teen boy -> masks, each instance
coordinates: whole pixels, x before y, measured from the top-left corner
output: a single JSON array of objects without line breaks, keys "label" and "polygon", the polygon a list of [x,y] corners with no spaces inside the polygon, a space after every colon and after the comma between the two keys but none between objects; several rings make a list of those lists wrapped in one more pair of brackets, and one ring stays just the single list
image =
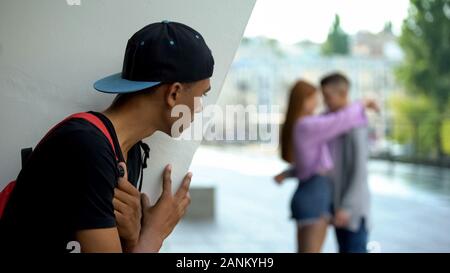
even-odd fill
[{"label": "teen boy", "polygon": [[165,21],[148,25],[133,35],[129,40],[126,48],[122,72],[97,81],[93,87],[99,91],[118,95],[110,107],[102,112],[90,112],[105,125],[114,144],[95,126],[85,120],[77,118],[71,119],[56,128],[37,146],[18,176],[16,185],[0,222],[0,249],[4,251],[65,251],[69,242],[74,241],[79,243],[83,252],[155,252],[159,250],[164,240],[171,232],[184,213],[190,201],[188,190],[192,174],[186,175],[180,188],[176,193],[171,193],[171,166],[167,166],[162,174],[163,192],[157,203],[150,207],[148,198],[143,194],[142,201],[136,187],[142,165],[140,146],[140,141],[158,130],[171,135],[171,128],[176,120],[171,114],[171,110],[178,105],[187,105],[194,116],[194,97],[200,97],[210,90],[210,78],[213,73],[214,60],[211,52],[200,33],[189,27],[179,23]]},{"label": "teen boy", "polygon": [[[370,206],[370,194],[367,176],[368,144],[368,134],[367,127],[360,127],[352,130],[329,142],[329,146],[333,157],[334,167],[330,175],[334,189],[334,223],[335,231],[339,247],[339,252],[344,253],[362,253],[367,252],[368,233],[371,225]],[[329,111],[338,111],[349,104],[349,93],[350,83],[346,76],[339,73],[334,73],[324,77],[321,81],[321,86],[325,103]]]}]

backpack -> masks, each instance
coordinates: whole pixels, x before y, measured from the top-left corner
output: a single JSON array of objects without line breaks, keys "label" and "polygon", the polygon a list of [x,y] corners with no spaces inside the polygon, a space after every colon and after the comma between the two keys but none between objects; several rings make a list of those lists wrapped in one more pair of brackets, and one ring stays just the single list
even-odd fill
[{"label": "backpack", "polygon": [[[54,126],[42,139],[38,144],[42,143],[53,131],[65,122],[72,119],[83,119],[87,121],[99,129],[108,140],[112,148],[116,158],[117,163],[119,160],[114,143],[110,134],[108,130],[102,121],[98,117],[91,113],[81,112],[72,115],[66,118],[62,121]],[[1,219],[8,202],[15,187],[16,182],[15,180],[8,183],[6,187],[0,192],[0,219]],[[22,150],[22,166],[31,153],[31,148]],[[141,172],[141,184],[139,187],[139,191],[142,184],[142,170]],[[145,155],[147,156],[147,151]]]}]

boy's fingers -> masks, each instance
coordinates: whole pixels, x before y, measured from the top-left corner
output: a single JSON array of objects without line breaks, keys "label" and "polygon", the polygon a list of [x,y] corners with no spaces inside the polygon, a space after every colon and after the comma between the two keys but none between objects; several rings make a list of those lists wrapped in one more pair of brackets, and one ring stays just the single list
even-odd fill
[{"label": "boy's fingers", "polygon": [[190,198],[185,198],[181,200],[179,207],[180,215],[183,216],[184,216],[191,202]]},{"label": "boy's fingers", "polygon": [[124,218],[123,214],[116,210],[114,210],[114,214],[116,219],[117,225],[120,225],[120,223],[123,223],[124,219]]},{"label": "boy's fingers", "polygon": [[119,212],[124,213],[126,212],[128,207],[125,203],[120,200],[116,198],[113,198],[113,206],[115,210]]},{"label": "boy's fingers", "polygon": [[172,194],[171,185],[172,185],[171,176],[172,167],[170,164],[166,166],[163,173],[163,192],[162,194],[170,195]]},{"label": "boy's fingers", "polygon": [[144,193],[141,193],[141,205],[143,209],[149,207],[150,207],[150,200],[148,196]]},{"label": "boy's fingers", "polygon": [[120,189],[116,188],[115,190],[114,188],[114,198],[119,200],[124,203],[130,205],[134,203],[136,199],[136,196],[134,196]]},{"label": "boy's fingers", "polygon": [[139,197],[140,193],[138,189],[129,182],[129,181],[122,178],[123,179],[119,179],[118,185],[118,189],[119,189],[133,196],[138,197]]},{"label": "boy's fingers", "polygon": [[185,197],[188,193],[192,176],[192,173],[190,172],[188,172],[184,178],[182,183],[180,187],[177,191],[175,197],[180,199]]},{"label": "boy's fingers", "polygon": [[126,165],[123,161],[118,163],[119,175],[123,175],[119,178],[118,185],[117,187],[121,190],[133,196],[138,197],[139,197],[140,192],[128,181],[128,174]]}]

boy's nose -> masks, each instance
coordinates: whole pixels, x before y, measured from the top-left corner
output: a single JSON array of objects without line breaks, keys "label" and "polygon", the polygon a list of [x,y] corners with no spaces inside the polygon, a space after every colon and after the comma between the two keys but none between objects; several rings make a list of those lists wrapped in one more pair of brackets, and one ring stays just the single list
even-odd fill
[{"label": "boy's nose", "polygon": [[196,97],[194,101],[194,109],[195,113],[199,113],[202,112],[203,108],[203,101],[201,97]]}]

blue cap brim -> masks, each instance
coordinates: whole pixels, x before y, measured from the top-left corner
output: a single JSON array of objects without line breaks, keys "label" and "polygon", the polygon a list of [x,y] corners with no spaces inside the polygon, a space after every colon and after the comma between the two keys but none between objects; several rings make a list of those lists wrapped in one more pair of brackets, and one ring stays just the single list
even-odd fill
[{"label": "blue cap brim", "polygon": [[94,88],[100,92],[116,94],[136,92],[141,90],[155,86],[162,82],[152,82],[134,81],[126,80],[121,77],[121,73],[117,73],[99,80],[94,83]]}]

